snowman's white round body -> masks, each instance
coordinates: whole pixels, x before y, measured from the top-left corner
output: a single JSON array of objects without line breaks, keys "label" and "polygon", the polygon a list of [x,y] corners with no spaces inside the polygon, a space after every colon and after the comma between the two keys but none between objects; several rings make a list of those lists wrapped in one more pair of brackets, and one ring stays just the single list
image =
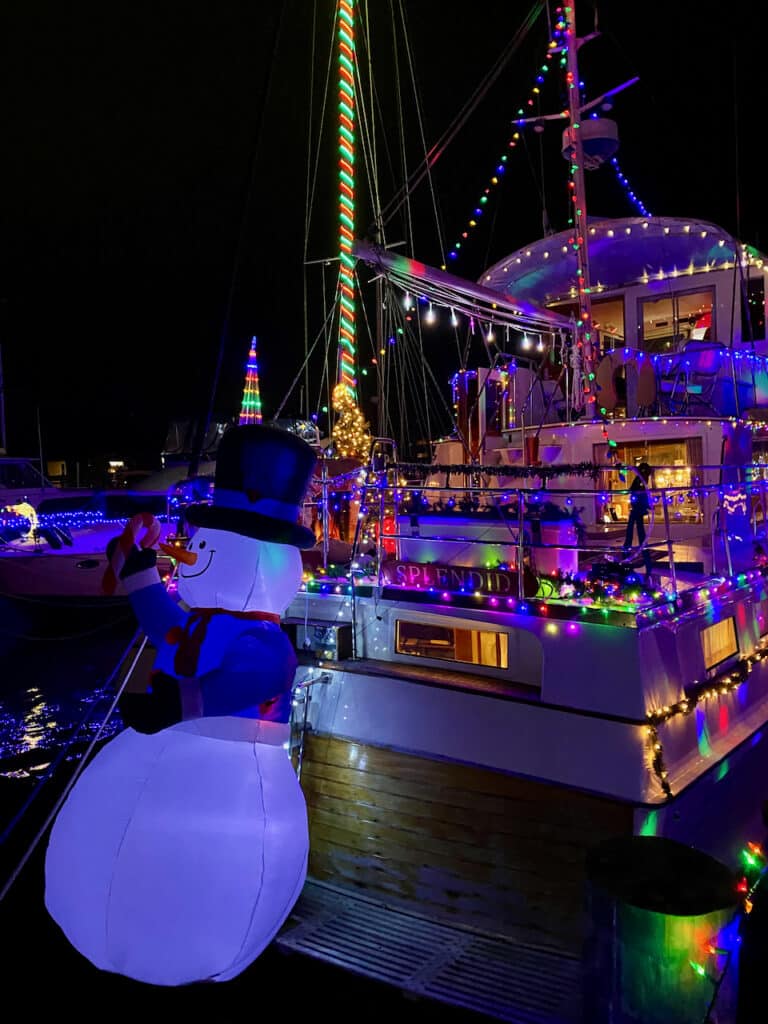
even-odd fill
[{"label": "snowman's white round body", "polygon": [[[157,985],[180,985],[203,980],[223,981],[238,975],[263,951],[283,924],[300,893],[306,877],[309,843],[305,798],[286,750],[290,725],[246,717],[224,716],[192,719],[148,735],[127,728],[104,746],[78,779],[53,824],[46,856],[46,906],[73,946],[99,968]],[[200,529],[191,540],[199,556],[195,568],[179,575],[179,594],[189,606],[282,612],[299,589],[301,558],[296,548],[252,540],[221,531]]]}]

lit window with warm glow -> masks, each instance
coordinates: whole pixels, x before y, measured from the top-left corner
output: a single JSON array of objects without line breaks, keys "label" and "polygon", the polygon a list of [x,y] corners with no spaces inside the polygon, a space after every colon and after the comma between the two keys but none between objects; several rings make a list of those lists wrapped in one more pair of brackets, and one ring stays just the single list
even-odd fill
[{"label": "lit window with warm glow", "polygon": [[702,648],[704,656],[705,668],[708,672],[721,664],[729,658],[738,654],[738,646],[735,628],[735,619],[731,616],[709,626],[704,627],[701,631]]},{"label": "lit window with warm glow", "polygon": [[463,628],[398,620],[396,624],[396,652],[400,654],[504,669],[508,668],[508,638],[506,634],[497,631]]}]

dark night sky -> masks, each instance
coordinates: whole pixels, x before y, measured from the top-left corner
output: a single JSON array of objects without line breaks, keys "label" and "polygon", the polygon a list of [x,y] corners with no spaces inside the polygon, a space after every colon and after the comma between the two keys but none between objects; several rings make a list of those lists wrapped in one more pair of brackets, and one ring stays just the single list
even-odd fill
[{"label": "dark night sky", "polygon": [[[311,68],[319,105],[334,1],[289,0],[282,6],[249,2],[92,6],[15,0],[4,9],[5,75],[0,308],[8,448],[14,454],[36,454],[38,409],[45,455],[70,459],[112,454],[155,463],[170,418],[199,415],[207,407],[233,279],[234,288],[216,404],[223,416],[237,414],[249,338],[259,337],[262,398],[267,416],[273,414],[299,368],[304,348],[304,239]],[[616,99],[622,169],[651,213],[710,219],[749,242],[768,249],[768,205],[764,202],[760,4],[705,5],[656,1],[598,4],[600,37],[583,48],[580,60],[588,98],[637,74],[641,82]],[[532,3],[502,0],[452,5],[449,17],[444,0],[404,0],[427,146],[449,127],[519,28]],[[446,244],[454,241],[512,134],[510,122],[529,89],[547,38],[543,16],[435,167],[435,185]],[[551,128],[511,158],[504,184],[454,272],[475,280],[486,266],[541,234],[537,145],[545,146],[547,210],[554,229],[566,227],[565,163],[558,154],[559,128]],[[386,204],[402,178],[398,165],[390,4],[377,0],[373,55],[376,95],[387,124],[379,146],[382,199]],[[335,182],[331,151],[321,145],[318,186],[308,245],[308,259],[335,257]],[[413,255],[438,266],[440,257],[426,182],[413,195]],[[606,167],[588,177],[589,213],[615,216],[634,214]],[[417,160],[415,103],[403,94],[409,169]],[[592,29],[593,3],[579,0],[579,34]],[[323,319],[311,284],[308,318],[312,338]],[[410,237],[401,218],[387,227],[388,241]],[[396,63],[407,73],[405,49],[400,39]],[[283,411],[298,413],[297,392]],[[335,130],[329,111],[325,131]]]}]

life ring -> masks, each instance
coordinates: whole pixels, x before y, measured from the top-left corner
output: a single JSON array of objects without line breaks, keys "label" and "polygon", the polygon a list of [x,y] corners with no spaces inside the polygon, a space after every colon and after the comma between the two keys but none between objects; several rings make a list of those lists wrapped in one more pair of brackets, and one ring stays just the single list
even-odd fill
[{"label": "life ring", "polygon": [[634,349],[624,347],[615,349],[607,353],[598,364],[595,377],[598,407],[612,413],[619,401],[614,380],[616,371],[622,367],[633,366],[637,374],[636,407],[638,411],[652,407],[656,399],[656,377],[650,358]]}]

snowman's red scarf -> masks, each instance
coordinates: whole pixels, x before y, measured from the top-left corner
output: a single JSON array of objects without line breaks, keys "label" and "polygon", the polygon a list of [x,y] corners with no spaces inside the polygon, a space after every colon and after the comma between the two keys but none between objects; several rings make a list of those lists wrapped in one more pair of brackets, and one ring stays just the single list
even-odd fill
[{"label": "snowman's red scarf", "polygon": [[191,677],[196,674],[200,651],[213,615],[222,614],[241,619],[262,620],[273,622],[279,625],[281,617],[275,613],[256,611],[239,612],[218,608],[192,608],[184,626],[173,626],[167,633],[165,639],[171,645],[179,645],[174,657],[174,669],[178,676]]}]

